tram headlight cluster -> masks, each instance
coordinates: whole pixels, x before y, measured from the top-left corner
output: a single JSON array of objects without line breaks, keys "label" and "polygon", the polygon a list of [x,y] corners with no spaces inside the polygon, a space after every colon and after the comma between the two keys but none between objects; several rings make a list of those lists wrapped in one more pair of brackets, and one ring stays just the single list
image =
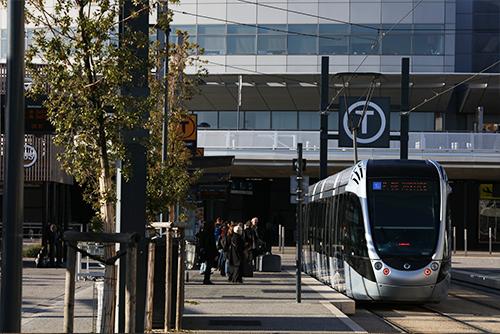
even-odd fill
[{"label": "tram headlight cluster", "polygon": [[381,262],[375,262],[374,267],[377,271],[378,270],[382,269],[383,265]]},{"label": "tram headlight cluster", "polygon": [[437,271],[439,268],[439,264],[436,262],[432,262],[430,266],[433,271]]}]

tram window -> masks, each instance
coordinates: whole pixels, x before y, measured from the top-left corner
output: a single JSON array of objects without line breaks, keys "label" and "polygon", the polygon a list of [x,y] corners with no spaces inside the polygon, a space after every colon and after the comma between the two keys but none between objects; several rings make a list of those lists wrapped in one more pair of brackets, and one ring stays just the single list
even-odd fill
[{"label": "tram window", "polygon": [[346,242],[350,249],[346,250],[352,254],[350,255],[368,257],[364,229],[363,219],[361,206],[359,200],[357,196],[351,193],[347,193],[345,201],[345,211],[344,221],[346,225],[348,230],[348,234]]}]

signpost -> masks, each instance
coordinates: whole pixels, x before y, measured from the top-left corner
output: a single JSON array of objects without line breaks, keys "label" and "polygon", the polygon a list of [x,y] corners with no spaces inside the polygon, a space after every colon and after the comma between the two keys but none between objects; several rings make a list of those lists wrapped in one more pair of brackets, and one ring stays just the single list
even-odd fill
[{"label": "signpost", "polygon": [[[357,145],[361,147],[375,147],[388,148],[390,136],[390,99],[382,97],[378,98],[373,98],[367,102],[364,98],[352,97],[347,99],[347,109],[345,99],[341,96],[339,119],[339,147],[351,147],[353,142],[353,133],[350,124],[358,124],[366,106],[365,117],[361,120],[361,127],[357,133],[356,138]],[[351,122],[349,118],[352,118]]]},{"label": "signpost", "polygon": [[305,168],[304,162],[302,156],[303,151],[302,147],[302,143],[298,143],[297,147],[297,151],[298,157],[296,161],[294,158],[293,164],[293,168],[296,173],[297,184],[296,191],[297,202],[296,213],[296,258],[296,299],[297,303],[301,303],[301,279],[302,257],[302,214],[303,192],[303,172]]},{"label": "signpost", "polygon": [[197,156],[197,114],[190,114],[184,119],[180,122],[180,126],[182,139],[187,147],[191,152],[192,156]]}]

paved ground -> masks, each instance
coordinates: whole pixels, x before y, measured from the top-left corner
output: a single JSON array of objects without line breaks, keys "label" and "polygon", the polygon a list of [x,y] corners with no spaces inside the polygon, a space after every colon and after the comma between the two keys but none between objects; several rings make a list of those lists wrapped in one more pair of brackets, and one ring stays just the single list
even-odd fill
[{"label": "paved ground", "polygon": [[500,289],[500,253],[494,253],[491,255],[487,253],[473,252],[468,252],[466,257],[463,252],[457,252],[452,259],[452,278],[470,283],[484,286],[496,289]]},{"label": "paved ground", "polygon": [[348,313],[352,313],[354,304],[344,296],[325,286],[307,275],[303,275],[303,284],[302,303],[296,304],[294,260],[294,254],[285,254],[283,258],[283,271],[278,273],[266,273],[256,272],[252,278],[244,278],[244,283],[235,285],[230,283],[218,273],[211,275],[215,285],[201,285],[202,277],[197,271],[190,271],[190,282],[186,284],[186,300],[184,322],[184,328],[190,331],[235,332],[283,333],[358,332],[365,332],[362,328],[347,317],[339,308],[344,308]]},{"label": "paved ground", "polygon": [[[23,290],[22,319],[21,330],[25,333],[63,333],[63,313],[64,297],[65,269],[47,268],[34,268],[32,260],[25,260],[23,272]],[[76,283],[75,302],[75,332],[84,333],[88,333],[92,331],[93,289],[93,282],[87,281],[81,281]]]}]

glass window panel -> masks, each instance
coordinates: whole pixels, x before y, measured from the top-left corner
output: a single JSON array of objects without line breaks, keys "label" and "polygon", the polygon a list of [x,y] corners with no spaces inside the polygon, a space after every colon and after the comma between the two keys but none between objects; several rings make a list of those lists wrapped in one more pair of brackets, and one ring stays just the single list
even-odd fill
[{"label": "glass window panel", "polygon": [[302,130],[319,130],[320,128],[320,116],[319,112],[315,111],[310,111],[308,112],[299,112],[299,129]]},{"label": "glass window panel", "polygon": [[170,28],[170,34],[172,35],[176,35],[176,32],[179,31],[183,32],[183,31],[187,32],[190,36],[192,36],[196,35],[196,25],[172,25]]},{"label": "glass window panel", "polygon": [[338,130],[338,112],[330,112],[328,115],[328,129],[331,130]]},{"label": "glass window panel", "polygon": [[288,35],[288,54],[302,55],[309,54],[317,54],[316,46],[316,42],[317,38],[315,37],[308,36]]},{"label": "glass window panel", "polygon": [[237,112],[233,112],[225,111],[223,112],[219,112],[219,128],[222,129],[236,129],[237,121]]},{"label": "glass window panel", "polygon": [[435,131],[435,118],[434,113],[426,112],[410,112],[409,127],[409,131]]},{"label": "glass window panel", "polygon": [[285,34],[287,30],[287,25],[259,25],[258,30],[258,34]]},{"label": "glass window panel", "polygon": [[0,34],[0,58],[6,58],[7,54],[7,30],[5,29],[1,29]]},{"label": "glass window panel", "polygon": [[497,54],[500,53],[500,36],[497,34],[474,34],[474,53],[493,53]]},{"label": "glass window panel", "polygon": [[247,111],[246,113],[245,111],[245,124],[244,128],[247,129],[254,129],[258,130],[265,129],[270,129],[270,112],[264,111],[259,111],[255,112],[251,111]]},{"label": "glass window panel", "polygon": [[218,116],[218,112],[197,112],[197,119],[198,127],[200,128],[204,128],[217,129],[218,127],[217,120]]},{"label": "glass window panel", "polygon": [[[289,30],[288,39],[288,54],[316,54],[317,52],[316,48],[317,40],[317,25],[309,24],[291,24],[287,26]],[[305,35],[298,35],[303,34]]]},{"label": "glass window panel", "polygon": [[399,34],[387,34],[382,41],[382,54],[387,55],[402,55],[411,53],[411,35]]},{"label": "glass window panel", "polygon": [[371,37],[367,36],[351,36],[350,45],[350,53],[354,55],[379,54],[379,45],[376,38]]},{"label": "glass window panel", "polygon": [[438,24],[416,24],[415,23],[414,28],[415,33],[433,33],[444,32],[444,25]]},{"label": "glass window panel", "polygon": [[198,35],[204,34],[205,35],[209,35],[207,34],[214,35],[224,35],[226,26],[224,25],[198,25]]},{"label": "glass window panel", "polygon": [[[348,46],[349,40],[347,36],[340,36],[324,35],[328,38],[319,38],[319,50],[320,54],[329,54],[336,55],[334,54],[343,55],[348,54]],[[321,33],[320,36],[324,36]]]},{"label": "glass window panel", "polygon": [[272,128],[274,129],[293,130],[297,129],[297,112],[292,112],[274,111],[276,112],[272,112]]},{"label": "glass window panel", "polygon": [[320,35],[341,34],[339,35],[348,34],[349,32],[349,25],[345,24],[320,24],[319,27],[319,31]]},{"label": "glass window panel", "polygon": [[258,54],[269,55],[286,54],[286,35],[262,35],[258,37]]},{"label": "glass window panel", "polygon": [[390,115],[390,131],[400,131],[400,113],[398,112],[391,112]]},{"label": "glass window panel", "polygon": [[230,34],[255,34],[256,32],[256,27],[240,25],[228,25],[227,28],[227,33]]},{"label": "glass window panel", "polygon": [[[411,34],[413,30],[413,25],[411,24],[396,24],[398,25],[392,24],[382,24],[380,33],[382,34],[384,32],[390,32],[386,35],[388,36],[392,34],[403,33]],[[385,36],[384,39],[386,38]]]},{"label": "glass window panel", "polygon": [[376,36],[378,35],[380,30],[380,26],[378,25],[370,26],[372,25],[352,25],[351,28],[351,34],[354,35],[372,35]]},{"label": "glass window panel", "polygon": [[223,36],[198,36],[198,43],[200,47],[204,49],[204,54],[207,55],[224,55],[225,53],[225,37]]},{"label": "glass window panel", "polygon": [[227,36],[227,54],[255,54],[255,41],[256,37],[255,35],[251,36],[243,36],[236,35],[232,36]]},{"label": "glass window panel", "polygon": [[442,55],[444,47],[444,36],[442,35],[415,34],[413,38],[413,53],[419,55]]}]

